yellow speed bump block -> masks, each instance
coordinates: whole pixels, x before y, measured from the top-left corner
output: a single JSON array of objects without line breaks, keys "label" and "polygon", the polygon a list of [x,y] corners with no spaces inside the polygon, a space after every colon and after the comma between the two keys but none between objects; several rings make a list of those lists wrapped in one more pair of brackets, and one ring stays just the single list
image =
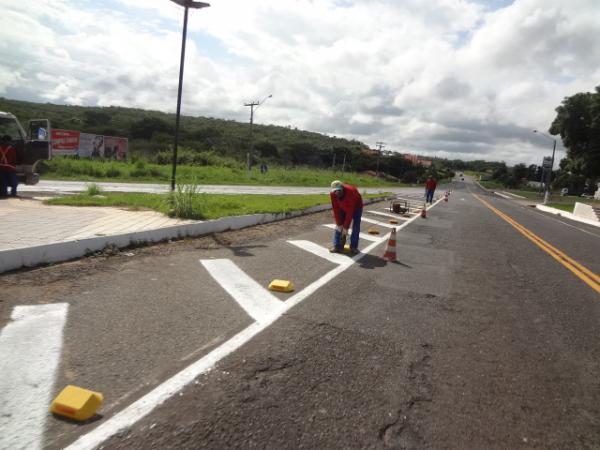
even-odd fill
[{"label": "yellow speed bump block", "polygon": [[350,244],[345,244],[344,248],[344,252],[346,252],[346,253],[350,251]]},{"label": "yellow speed bump block", "polygon": [[84,421],[92,417],[103,402],[103,394],[71,385],[67,385],[53,401],[51,405],[50,411],[55,414],[61,415],[79,421]]},{"label": "yellow speed bump block", "polygon": [[394,219],[390,219],[389,222],[391,224],[397,224],[399,223],[398,220]]},{"label": "yellow speed bump block", "polygon": [[379,230],[375,228],[370,228],[367,230],[369,234],[379,234]]},{"label": "yellow speed bump block", "polygon": [[275,279],[269,285],[269,289],[274,291],[283,292],[291,292],[294,290],[294,286],[292,282],[287,280],[283,280]]}]

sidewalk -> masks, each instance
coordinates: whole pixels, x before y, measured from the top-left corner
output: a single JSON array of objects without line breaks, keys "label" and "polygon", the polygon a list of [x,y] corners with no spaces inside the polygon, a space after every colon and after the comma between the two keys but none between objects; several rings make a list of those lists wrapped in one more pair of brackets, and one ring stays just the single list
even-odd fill
[{"label": "sidewalk", "polygon": [[116,208],[53,206],[44,205],[41,201],[29,198],[0,199],[0,251],[10,250],[90,238],[157,229],[177,225],[193,223],[194,221],[174,219],[153,211],[132,211]]}]

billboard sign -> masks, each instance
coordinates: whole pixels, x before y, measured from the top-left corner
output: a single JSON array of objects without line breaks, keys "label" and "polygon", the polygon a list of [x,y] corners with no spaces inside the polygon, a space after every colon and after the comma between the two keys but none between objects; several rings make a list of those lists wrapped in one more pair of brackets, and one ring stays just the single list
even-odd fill
[{"label": "billboard sign", "polygon": [[57,129],[52,129],[51,132],[52,150],[53,154],[74,155],[78,153],[80,132],[76,131]]},{"label": "billboard sign", "polygon": [[128,139],[119,137],[104,136],[104,159],[122,160],[126,160],[128,151]]}]

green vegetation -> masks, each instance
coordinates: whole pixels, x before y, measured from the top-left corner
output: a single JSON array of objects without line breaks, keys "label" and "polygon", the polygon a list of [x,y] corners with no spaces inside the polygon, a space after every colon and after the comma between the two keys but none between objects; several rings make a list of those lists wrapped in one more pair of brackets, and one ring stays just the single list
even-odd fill
[{"label": "green vegetation", "polygon": [[[361,187],[384,186],[403,186],[401,184],[354,173],[348,173],[343,174],[325,169],[270,167],[266,174],[262,174],[256,167],[249,173],[240,163],[233,167],[221,166],[197,166],[187,165],[177,166],[178,182],[186,183],[194,181],[200,184],[266,185],[293,186],[328,186],[332,180],[338,178],[348,183]],[[44,163],[45,168],[42,174],[45,179],[100,181],[147,182],[166,183],[170,180],[172,166],[147,163],[141,160],[131,163],[110,161],[79,160],[59,157]]]},{"label": "green vegetation", "polygon": [[574,209],[574,203],[567,204],[563,203],[548,203],[546,206],[557,209],[572,213]]},{"label": "green vegetation", "polygon": [[600,85],[592,92],[578,93],[572,96],[564,98],[563,102],[555,110],[557,114],[548,131],[553,135],[560,135],[563,143],[567,150],[566,158],[560,161],[559,169],[554,185],[558,187],[568,187],[570,191],[580,193],[584,191],[591,193],[596,190],[596,184],[600,179]]},{"label": "green vegetation", "polygon": [[[315,205],[326,204],[330,202],[329,195],[231,195],[209,194],[194,194],[190,192],[182,192],[187,198],[182,202],[183,208],[179,210],[174,209],[171,194],[110,193],[106,193],[100,197],[87,195],[86,193],[65,197],[51,199],[45,202],[51,205],[87,206],[103,206],[122,207],[134,210],[149,209],[174,217],[201,219],[213,219],[228,216],[262,213],[284,213],[304,209]],[[373,198],[382,197],[384,194],[364,194],[363,198]],[[184,212],[185,216],[178,216],[176,212]],[[187,201],[191,202],[191,210],[188,209]]]},{"label": "green vegetation", "polygon": [[85,193],[90,196],[101,195],[103,191],[102,190],[98,185],[94,183],[91,183],[87,185]]}]

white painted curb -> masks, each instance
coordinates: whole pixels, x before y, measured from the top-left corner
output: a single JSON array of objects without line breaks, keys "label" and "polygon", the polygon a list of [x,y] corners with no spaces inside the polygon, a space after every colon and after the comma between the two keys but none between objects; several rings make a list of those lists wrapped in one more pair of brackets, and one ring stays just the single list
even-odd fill
[{"label": "white painted curb", "polygon": [[561,210],[554,208],[549,207],[542,205],[536,205],[536,208],[542,211],[546,212],[560,216],[565,217],[572,220],[588,224],[593,226],[600,227],[600,221],[596,221],[588,219],[582,218],[566,211]]},{"label": "white painted curb", "polygon": [[[68,241],[30,247],[0,251],[0,273],[21,268],[60,262],[78,258],[101,250],[109,246],[124,248],[134,244],[142,244],[155,243],[172,239],[179,239],[187,237],[197,237],[213,233],[239,229],[286,219],[327,210],[332,208],[330,204],[322,204],[302,210],[276,214],[270,213],[226,217],[214,220],[189,224],[176,225],[157,229]],[[384,200],[388,197],[364,200],[364,205]]]}]

